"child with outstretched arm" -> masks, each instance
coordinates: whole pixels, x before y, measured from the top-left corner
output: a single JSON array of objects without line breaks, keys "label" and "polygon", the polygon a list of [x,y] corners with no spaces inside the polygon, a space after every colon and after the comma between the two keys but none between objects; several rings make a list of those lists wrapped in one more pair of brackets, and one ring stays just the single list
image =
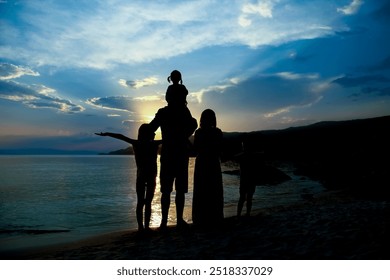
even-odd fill
[{"label": "child with outstretched arm", "polygon": [[[149,226],[151,217],[151,203],[153,199],[156,186],[157,166],[157,162],[158,146],[163,142],[160,140],[154,140],[155,134],[150,128],[149,124],[142,124],[139,129],[138,134],[138,140],[129,138],[121,134],[107,132],[103,133],[95,133],[96,135],[112,137],[126,142],[132,144],[134,152],[137,168],[136,190],[137,196],[137,203],[136,214],[139,231],[150,230]],[[143,209],[145,206],[145,223],[143,223]]]}]

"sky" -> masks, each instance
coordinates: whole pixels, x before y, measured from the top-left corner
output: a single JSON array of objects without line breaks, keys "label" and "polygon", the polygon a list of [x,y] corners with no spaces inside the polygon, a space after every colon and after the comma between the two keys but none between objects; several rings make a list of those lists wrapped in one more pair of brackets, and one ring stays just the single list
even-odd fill
[{"label": "sky", "polygon": [[187,102],[193,116],[199,120],[202,111],[208,108],[215,110],[219,129],[229,132],[241,132],[283,128],[306,125],[318,122],[367,118],[390,115],[390,2],[386,0],[252,0],[176,1],[74,0],[65,1],[47,0],[26,1],[0,0],[0,149],[42,148],[72,150],[90,150],[104,152],[127,147],[127,143],[94,135],[95,132],[106,131],[120,133],[136,139],[139,125],[150,122],[159,108],[166,106],[165,96],[170,72],[176,69],[182,73],[183,83],[189,91]]}]

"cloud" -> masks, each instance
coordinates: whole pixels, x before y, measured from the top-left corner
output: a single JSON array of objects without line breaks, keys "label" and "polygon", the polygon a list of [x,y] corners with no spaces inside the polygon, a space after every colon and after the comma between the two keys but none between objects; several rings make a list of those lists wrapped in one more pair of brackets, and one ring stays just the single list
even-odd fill
[{"label": "cloud", "polygon": [[203,90],[198,93],[201,97],[201,103],[206,104],[211,107],[220,107],[223,103],[223,109],[227,112],[236,112],[242,108],[248,113],[251,112],[258,114],[266,114],[270,112],[275,115],[287,112],[293,108],[302,108],[318,102],[320,97],[328,87],[321,86],[324,82],[319,75],[310,73],[309,74],[288,72],[277,73],[256,75],[245,80],[240,80],[235,83],[228,83],[224,85],[213,86]]},{"label": "cloud", "polygon": [[277,72],[275,73],[257,74],[245,79],[241,77],[240,79],[232,78],[228,79],[225,84],[211,86],[198,92],[200,103],[196,104],[189,102],[192,107],[200,111],[207,107],[216,109],[216,112],[221,120],[220,125],[225,129],[245,131],[243,130],[274,128],[278,125],[282,127],[293,124],[305,124],[309,121],[305,118],[312,111],[320,107],[326,97],[332,90],[332,80],[322,78],[319,74],[311,73]]},{"label": "cloud", "polygon": [[161,101],[162,100],[161,96],[157,95],[152,95],[154,96],[146,96],[140,97],[136,97],[132,100],[138,101],[145,102],[157,101]]},{"label": "cloud", "polygon": [[319,102],[323,99],[323,96],[318,96],[317,99],[315,99],[312,101],[306,104],[296,105],[291,105],[286,107],[280,108],[277,109],[271,112],[265,113],[264,116],[266,118],[273,118],[278,115],[288,113],[292,111],[293,110],[311,107]]},{"label": "cloud", "polygon": [[132,112],[132,108],[134,107],[134,102],[133,98],[124,96],[112,96],[110,97],[101,97],[91,98],[86,101],[86,103],[92,106],[104,109],[113,110],[117,111]]},{"label": "cloud", "polygon": [[79,105],[73,103],[69,100],[63,99],[55,95],[56,91],[55,90],[42,85],[28,85],[20,83],[13,81],[0,81],[0,99],[11,100],[9,101],[20,102],[30,108],[36,109],[41,108],[54,109],[60,112],[67,113],[72,113],[81,112],[85,110],[85,108]]},{"label": "cloud", "polygon": [[[155,96],[131,97],[127,96],[117,96],[99,97],[91,98],[87,99],[85,103],[96,108],[107,110],[111,110],[120,112],[124,112],[134,114],[147,114],[146,111],[150,110],[148,109],[154,110],[164,105],[165,103],[161,104],[163,100],[160,96],[157,95]],[[115,113],[107,115],[111,117],[116,117],[121,115]]]},{"label": "cloud", "polygon": [[122,123],[124,126],[129,127],[133,127],[138,126],[143,123],[145,123],[141,120],[139,121],[131,120],[123,120]]},{"label": "cloud", "polygon": [[303,74],[288,72],[278,72],[280,73],[276,73],[275,75],[280,77],[284,79],[290,80],[307,79],[318,79],[319,77],[319,75],[317,74]]},{"label": "cloud", "polygon": [[17,66],[12,64],[6,63],[0,63],[0,80],[8,80],[18,78],[25,75],[35,76],[39,76],[40,74],[39,73],[34,71],[27,67]]},{"label": "cloud", "polygon": [[286,113],[290,112],[290,111],[293,106],[287,106],[289,107],[281,108],[280,108],[272,112],[271,112],[264,114],[264,117],[267,118],[272,118],[280,114]]},{"label": "cloud", "polygon": [[141,80],[127,80],[121,79],[119,80],[119,84],[125,87],[130,87],[136,89],[149,86],[154,85],[158,83],[158,79],[155,77],[148,77]]},{"label": "cloud", "polygon": [[[371,75],[353,76],[349,76],[347,75],[336,79],[332,81],[332,83],[340,85],[345,88],[349,88],[354,92],[348,96],[352,98],[362,97],[367,95],[376,96],[389,96],[390,92],[390,78],[382,75]],[[352,91],[346,91],[350,93]]]},{"label": "cloud", "polygon": [[345,87],[355,87],[362,86],[374,83],[376,84],[381,83],[390,83],[390,79],[382,75],[363,75],[365,76],[360,76],[354,77],[350,76],[346,76],[333,80],[333,83],[335,83]]},{"label": "cloud", "polygon": [[341,8],[337,8],[337,11],[345,15],[351,15],[356,14],[361,6],[364,2],[361,0],[353,0],[350,4],[345,6]]},{"label": "cloud", "polygon": [[187,100],[191,103],[203,103],[203,97],[204,95],[213,94],[221,95],[225,92],[224,91],[231,87],[236,86],[239,80],[239,79],[232,78],[228,83],[220,85],[216,85],[210,86],[204,89],[198,90],[200,91],[190,93]]},{"label": "cloud", "polygon": [[273,1],[266,0],[264,1],[259,1],[255,4],[249,3],[243,5],[241,9],[242,13],[239,17],[238,21],[240,26],[245,27],[249,27],[252,23],[252,19],[250,19],[254,16],[260,16],[264,18],[272,18],[272,10],[274,5]]},{"label": "cloud", "polygon": [[[68,68],[81,67],[100,69],[112,68],[117,65],[142,63],[160,59],[167,59],[212,46],[242,45],[254,48],[265,45],[275,45],[295,40],[322,37],[344,29],[344,25],[338,21],[337,16],[332,4],[325,1],[318,1],[317,5],[311,5],[308,0],[287,4],[283,1],[260,1],[254,2],[230,1],[202,1],[165,2],[149,1],[145,2],[133,1],[115,1],[115,6],[112,1],[84,2],[76,4],[66,4],[59,1],[44,2],[30,1],[25,3],[23,10],[18,11],[18,18],[22,18],[23,22],[17,26],[10,21],[3,27],[8,30],[13,29],[13,37],[4,37],[0,52],[4,58],[14,60],[19,59],[37,65],[49,65]],[[129,87],[138,85],[137,81],[121,82]],[[329,16],[332,10],[335,15]]]},{"label": "cloud", "polygon": [[259,2],[256,4],[247,4],[243,6],[242,11],[247,14],[258,14],[263,17],[268,18],[272,18],[272,14],[273,2],[275,1],[270,1],[265,0],[261,1],[257,1]]}]

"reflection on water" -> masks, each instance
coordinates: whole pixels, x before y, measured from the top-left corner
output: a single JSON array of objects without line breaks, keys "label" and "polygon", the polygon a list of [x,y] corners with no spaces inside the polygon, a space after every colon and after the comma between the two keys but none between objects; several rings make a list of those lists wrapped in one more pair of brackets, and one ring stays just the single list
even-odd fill
[{"label": "reflection on water", "polygon": [[[225,174],[223,174],[224,191],[225,209],[225,216],[233,216],[235,212],[235,206],[238,199],[238,195],[239,177]],[[189,179],[188,192],[185,197],[185,204],[183,216],[184,220],[188,222],[192,222],[192,209],[193,187],[193,178],[195,163],[195,158],[190,158],[189,163]],[[157,183],[155,195],[152,204],[152,208],[151,227],[159,227],[161,220],[161,205],[160,201],[161,197],[159,176],[157,176]],[[171,206],[169,211],[168,224],[172,225],[176,224],[175,192],[173,191],[171,195]],[[160,162],[158,162],[158,171],[160,168]]]},{"label": "reflection on water", "polygon": [[[190,157],[189,164],[189,179],[188,192],[185,197],[185,204],[183,216],[184,220],[188,221],[192,221],[192,209],[193,183],[193,179],[195,159]],[[161,220],[161,205],[160,201],[161,199],[160,186],[159,173],[156,180],[157,184],[154,198],[152,204],[152,208],[151,227],[159,227]],[[168,220],[168,224],[176,224],[176,219],[175,196],[175,191],[173,191],[171,195],[171,206],[169,212]],[[158,170],[160,170],[160,161],[158,161]]]},{"label": "reflection on water", "polygon": [[[284,206],[294,204],[303,200],[302,195],[307,194],[315,195],[324,191],[323,187],[319,182],[300,176],[294,175],[294,166],[285,164],[278,167],[293,179],[277,185],[268,186],[270,185],[257,186],[253,199],[253,210],[279,206]],[[225,217],[230,217],[236,215],[236,207],[239,195],[239,187],[240,181],[238,175],[223,174],[224,196],[224,213]],[[192,222],[192,209],[193,183],[193,179],[195,159],[191,157],[189,167],[189,191],[186,195],[185,207],[183,216],[186,221]],[[161,208],[160,201],[161,195],[159,191],[160,187],[159,178],[157,178],[157,186],[152,205],[152,211],[151,226],[155,227],[159,226],[161,219]],[[171,205],[169,215],[169,224],[176,224],[176,219],[175,205],[174,201],[175,191],[171,196]],[[239,169],[239,165],[235,163],[229,162],[227,163],[222,163],[222,171],[233,170]]]},{"label": "reflection on water", "polygon": [[[45,234],[46,241],[51,238],[53,242],[70,238],[84,237],[106,232],[132,228],[137,228],[135,213],[137,199],[135,187],[136,177],[136,169],[134,157],[117,156],[0,156],[0,245],[10,244],[12,238],[17,239],[29,232],[43,232],[58,231],[63,233]],[[302,193],[316,194],[323,191],[323,187],[317,182],[301,178],[294,175],[292,166],[286,165],[280,168],[293,178],[289,181],[275,186],[258,186],[253,201],[253,210],[295,203],[302,200]],[[239,176],[223,174],[225,215],[226,217],[235,215],[237,201],[239,194]],[[184,220],[192,222],[191,211],[193,192],[193,179],[195,159],[191,157],[189,167],[189,191],[186,195],[186,199],[184,211]],[[151,227],[158,227],[161,221],[160,188],[159,176],[157,176],[157,185],[152,207]],[[171,197],[171,204],[168,224],[176,224],[175,191]],[[232,170],[240,168],[234,163],[224,163],[221,170]],[[30,236],[30,244],[36,242],[37,236]]]}]

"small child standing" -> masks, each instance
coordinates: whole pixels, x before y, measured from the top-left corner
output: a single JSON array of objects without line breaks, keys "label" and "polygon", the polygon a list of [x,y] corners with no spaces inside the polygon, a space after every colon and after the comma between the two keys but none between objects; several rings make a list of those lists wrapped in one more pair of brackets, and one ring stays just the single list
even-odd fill
[{"label": "small child standing", "polygon": [[169,83],[172,82],[172,83],[173,84],[168,86],[165,98],[168,103],[168,106],[186,106],[187,104],[186,98],[188,94],[188,91],[186,87],[182,84],[182,78],[181,73],[177,70],[173,70],[171,74],[167,79]]},{"label": "small child standing", "polygon": [[[150,230],[149,226],[151,217],[151,203],[153,199],[156,186],[157,166],[157,160],[158,146],[163,142],[160,140],[154,140],[155,134],[150,128],[149,124],[142,124],[138,131],[138,140],[132,139],[120,134],[105,132],[107,133],[95,133],[96,135],[103,136],[109,136],[126,142],[132,144],[134,151],[135,159],[137,167],[137,174],[136,185],[137,201],[136,214],[139,231]],[[143,209],[145,206],[145,223],[143,223]]]},{"label": "small child standing", "polygon": [[246,203],[246,216],[250,216],[252,205],[253,196],[255,192],[256,186],[256,179],[259,175],[259,171],[261,174],[261,168],[263,160],[262,153],[256,152],[258,143],[255,141],[254,137],[248,136],[243,140],[242,145],[243,151],[238,158],[240,163],[240,184],[239,195],[240,193],[237,209],[237,217],[240,217],[245,201]]}]

